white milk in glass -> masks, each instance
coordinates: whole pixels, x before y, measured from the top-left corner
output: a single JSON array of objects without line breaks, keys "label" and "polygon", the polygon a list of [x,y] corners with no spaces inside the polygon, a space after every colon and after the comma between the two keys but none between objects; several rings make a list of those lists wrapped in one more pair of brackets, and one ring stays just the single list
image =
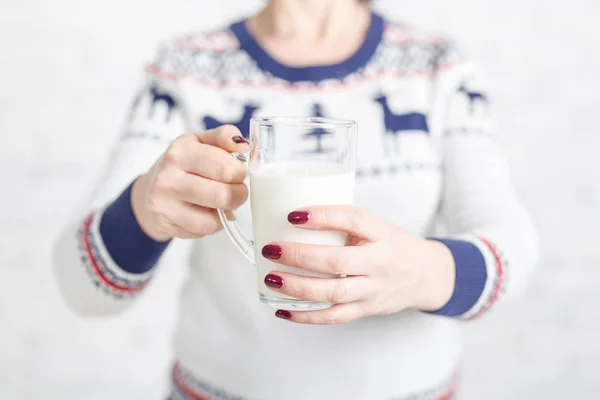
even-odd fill
[{"label": "white milk in glass", "polygon": [[265,164],[250,172],[250,184],[251,202],[259,292],[264,295],[288,298],[279,293],[271,291],[264,283],[264,276],[273,271],[281,271],[304,275],[322,277],[332,277],[329,275],[316,273],[303,269],[281,265],[264,258],[261,253],[263,246],[273,242],[296,242],[300,243],[343,246],[347,239],[347,234],[333,231],[312,231],[296,227],[287,221],[287,217],[290,212],[314,205],[341,205],[352,204],[354,185],[354,170],[344,165],[333,163],[318,163],[290,162]]}]

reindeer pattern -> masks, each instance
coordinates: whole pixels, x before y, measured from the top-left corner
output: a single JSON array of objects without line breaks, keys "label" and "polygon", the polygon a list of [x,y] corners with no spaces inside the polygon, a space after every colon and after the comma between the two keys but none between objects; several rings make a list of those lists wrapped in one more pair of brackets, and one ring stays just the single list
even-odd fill
[{"label": "reindeer pattern", "polygon": [[154,114],[155,106],[160,103],[162,103],[167,107],[167,111],[166,122],[170,121],[173,111],[177,106],[175,99],[171,95],[161,92],[157,87],[150,87],[151,97],[151,106],[149,112],[149,118],[152,118]]},{"label": "reindeer pattern", "polygon": [[245,103],[241,116],[239,119],[231,121],[220,120],[214,117],[207,115],[202,118],[202,123],[205,129],[214,129],[222,125],[228,124],[236,126],[240,131],[245,138],[249,138],[249,128],[250,120],[256,111],[260,108],[258,105],[251,103]]},{"label": "reindeer pattern", "polygon": [[[137,94],[130,108],[128,118],[130,123],[133,120],[137,113],[144,114],[144,117],[148,119],[152,119],[159,116],[160,113],[156,114],[156,108],[165,107],[167,112],[164,121],[159,122],[169,123],[174,112],[179,106],[176,100],[169,94],[154,86],[150,86],[145,88]],[[140,110],[140,106],[144,108],[144,110]]]},{"label": "reindeer pattern", "polygon": [[[348,118],[357,120],[359,127],[358,176],[389,174],[394,175],[402,171],[415,170],[437,165],[428,149],[430,127],[427,112],[419,105],[405,106],[401,108],[394,108],[395,102],[389,99],[396,94],[375,92],[375,96],[364,97],[351,102],[359,101],[364,104],[359,115],[344,115],[345,103],[326,102],[317,95],[291,99],[284,103],[275,98],[248,98],[235,106],[238,111],[228,112],[229,117],[225,118],[212,113],[197,116],[201,129],[213,129],[224,124],[235,125],[248,139],[250,119],[254,116],[282,116],[291,115],[333,118]],[[298,156],[312,154],[316,156],[331,153],[336,139],[331,131],[321,128],[315,128],[309,131],[299,132],[297,138],[290,138],[295,144]],[[270,135],[270,147],[276,144],[275,136]],[[422,149],[426,149],[426,153],[419,155]],[[360,165],[367,166],[365,171]],[[290,110],[294,110],[294,114],[289,114]]]},{"label": "reindeer pattern", "polygon": [[384,130],[383,145],[386,156],[390,156],[399,155],[401,150],[399,147],[399,138],[402,134],[409,133],[416,133],[429,134],[429,128],[426,115],[418,112],[411,112],[400,114],[394,113],[390,108],[387,96],[380,95],[373,100],[379,103],[382,109],[384,125]]},{"label": "reindeer pattern", "polygon": [[467,96],[469,102],[470,112],[472,115],[475,111],[475,107],[477,103],[481,103],[487,106],[488,104],[488,99],[483,93],[474,91],[470,91],[463,83],[457,90],[458,92],[463,94]]}]

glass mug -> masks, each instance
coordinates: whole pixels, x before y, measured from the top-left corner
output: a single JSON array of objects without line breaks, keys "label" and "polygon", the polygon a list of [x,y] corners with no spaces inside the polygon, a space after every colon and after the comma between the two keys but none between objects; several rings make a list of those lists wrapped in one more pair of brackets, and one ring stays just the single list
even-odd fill
[{"label": "glass mug", "polygon": [[257,267],[257,277],[260,300],[279,309],[292,310],[317,310],[327,308],[330,304],[296,299],[271,290],[264,284],[264,277],[272,271],[281,271],[301,275],[327,278],[339,277],[275,263],[263,257],[261,253],[263,246],[275,242],[293,242],[310,244],[344,246],[347,239],[347,233],[328,231],[315,231],[299,228],[289,223],[287,217],[289,213],[307,206],[353,204],[357,133],[357,123],[353,121],[315,117],[302,118],[274,117],[270,118],[252,118],[250,122],[250,153],[233,153],[235,157],[247,163],[250,180],[249,187],[254,241],[249,240],[236,220],[235,212],[219,209],[218,214],[228,236],[249,261]]}]

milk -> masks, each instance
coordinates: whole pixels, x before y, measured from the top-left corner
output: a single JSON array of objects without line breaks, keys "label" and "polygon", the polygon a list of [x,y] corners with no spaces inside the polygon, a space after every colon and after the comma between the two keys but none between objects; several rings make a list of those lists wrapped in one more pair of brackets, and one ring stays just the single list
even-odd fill
[{"label": "milk", "polygon": [[250,172],[250,183],[251,203],[259,292],[267,297],[290,298],[269,289],[264,283],[264,277],[272,271],[281,271],[310,276],[323,277],[332,277],[329,275],[317,273],[303,269],[281,265],[264,258],[261,253],[263,246],[273,242],[292,242],[327,245],[344,246],[347,239],[347,234],[333,231],[314,231],[298,228],[288,222],[287,217],[290,212],[314,205],[337,205],[352,204],[354,185],[354,171],[344,165],[333,163],[318,163],[291,162],[281,163],[265,164]]}]

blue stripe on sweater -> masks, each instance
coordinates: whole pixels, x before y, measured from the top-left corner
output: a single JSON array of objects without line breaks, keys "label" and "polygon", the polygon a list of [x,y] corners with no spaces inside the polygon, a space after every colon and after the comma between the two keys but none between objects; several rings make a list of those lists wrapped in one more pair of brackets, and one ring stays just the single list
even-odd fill
[{"label": "blue stripe on sweater", "polygon": [[469,242],[459,240],[431,238],[446,245],[450,250],[454,258],[456,269],[456,275],[454,292],[451,298],[447,304],[438,310],[431,313],[446,316],[458,316],[463,314],[470,310],[477,302],[481,296],[487,280],[487,271],[484,257],[480,250],[473,244]]},{"label": "blue stripe on sweater", "polygon": [[170,241],[162,242],[157,242],[145,234],[140,227],[133,213],[131,205],[131,192],[132,184],[103,212],[99,228],[101,237],[110,256],[121,269],[127,272],[141,274],[149,271],[154,267]]}]

